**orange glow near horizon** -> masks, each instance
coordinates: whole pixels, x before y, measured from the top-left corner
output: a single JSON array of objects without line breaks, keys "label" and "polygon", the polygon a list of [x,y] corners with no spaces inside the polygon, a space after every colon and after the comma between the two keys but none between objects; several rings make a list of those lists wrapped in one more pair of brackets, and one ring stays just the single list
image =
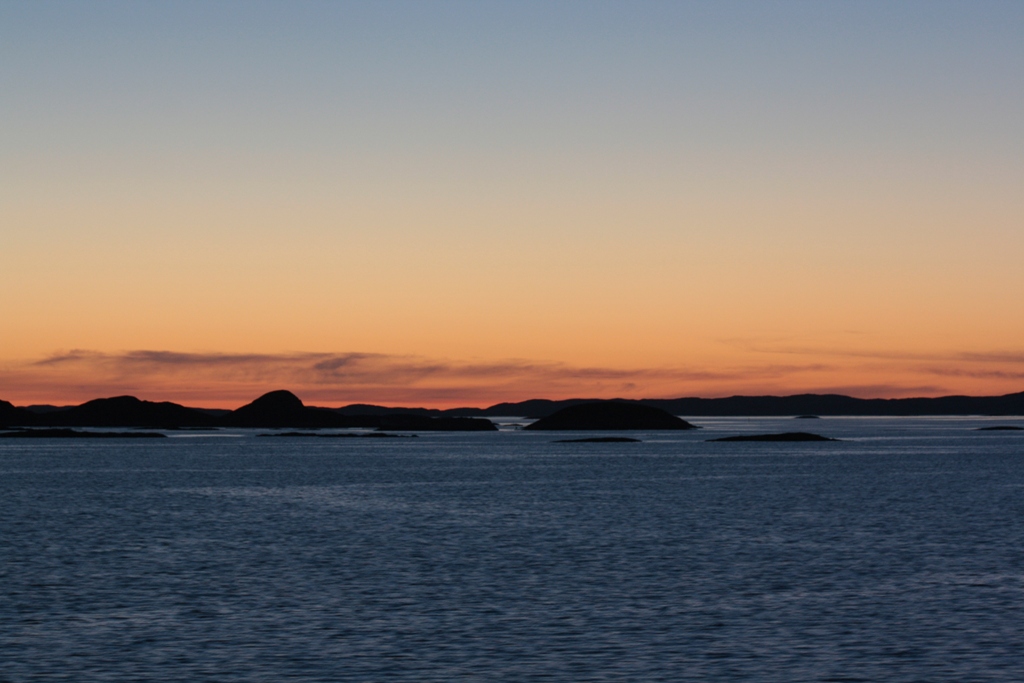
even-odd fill
[{"label": "orange glow near horizon", "polygon": [[[1024,291],[1024,272],[1015,262],[1024,249],[1024,232],[1010,233],[1016,214],[990,215],[986,230],[969,230],[977,207],[949,204],[941,222],[934,218],[926,244],[904,214],[889,218],[880,209],[842,217],[846,228],[822,237],[816,226],[838,220],[831,209],[730,212],[725,205],[654,210],[636,203],[638,227],[622,232],[629,211],[581,209],[548,217],[540,207],[513,211],[421,206],[353,216],[340,209],[313,214],[266,208],[192,207],[191,213],[79,207],[73,211],[23,206],[17,222],[33,229],[5,237],[2,276],[6,290],[22,294],[0,301],[4,323],[14,332],[0,338],[0,398],[18,403],[71,403],[121,393],[215,407],[235,407],[270,389],[290,388],[307,401],[333,405],[351,402],[436,406],[479,405],[538,397],[660,397],[839,392],[865,397],[1012,393],[1024,387],[1024,310],[1012,291]],[[312,371],[293,358],[352,354],[354,350],[379,360],[356,377]],[[139,363],[124,349],[176,351],[177,361]],[[331,225],[349,222],[375,226],[373,230],[335,232]],[[431,227],[403,234],[401,226],[430,220]],[[52,362],[70,349],[86,349],[78,358]],[[475,236],[471,227],[491,221],[495,229]],[[214,362],[212,358],[246,356],[247,362]],[[302,224],[286,233],[275,230],[290,220]],[[84,228],[73,235],[61,227],[73,223]],[[243,232],[241,225],[259,238],[242,241]]]},{"label": "orange glow near horizon", "polygon": [[[684,396],[781,395],[804,393],[839,393],[864,398],[950,395],[994,395],[1019,392],[1024,374],[1017,369],[1024,360],[1011,356],[968,354],[952,357],[857,353],[844,355],[804,350],[778,348],[773,352],[757,351],[763,362],[740,367],[716,366],[715,371],[693,367],[628,368],[588,367],[517,360],[466,363],[419,357],[376,354],[187,354],[143,351],[118,354],[75,352],[0,368],[0,378],[7,393],[4,397],[17,405],[40,404],[70,405],[101,397],[128,394],[149,400],[165,400],[203,407],[235,408],[270,390],[288,388],[309,404],[333,407],[355,403],[413,407],[483,407],[506,401],[518,401],[534,398],[675,398]],[[889,382],[870,383],[877,377]]]}]

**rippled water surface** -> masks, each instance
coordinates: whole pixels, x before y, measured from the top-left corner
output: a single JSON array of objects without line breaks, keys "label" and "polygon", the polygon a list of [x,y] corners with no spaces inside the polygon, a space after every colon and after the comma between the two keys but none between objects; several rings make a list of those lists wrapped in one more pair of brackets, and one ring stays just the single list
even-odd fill
[{"label": "rippled water surface", "polygon": [[[551,433],[424,434],[415,439],[264,439],[249,433],[187,434],[151,441],[4,440],[0,445],[0,681],[144,681],[1024,681],[1024,432],[973,432],[984,424],[1024,424],[1024,419],[696,419],[700,432],[641,434],[639,444],[555,444]],[[714,435],[798,429],[840,437],[839,443],[706,443]]]}]

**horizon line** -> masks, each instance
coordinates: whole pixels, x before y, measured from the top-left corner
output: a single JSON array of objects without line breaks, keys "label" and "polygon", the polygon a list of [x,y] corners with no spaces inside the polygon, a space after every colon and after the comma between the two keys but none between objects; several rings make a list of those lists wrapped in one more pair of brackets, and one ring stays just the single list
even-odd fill
[{"label": "horizon line", "polygon": [[[288,389],[274,389],[260,394],[246,403],[240,404],[239,408],[271,393],[286,391],[296,396],[306,407],[338,410],[355,406],[363,406],[393,410],[435,410],[441,412],[457,410],[487,410],[505,404],[513,405],[537,401],[560,403],[582,401],[617,401],[630,402],[698,400],[703,401],[721,401],[733,399],[787,399],[803,397],[836,397],[861,402],[881,401],[886,402],[922,401],[936,401],[946,399],[999,399],[1024,394],[1024,390],[1002,394],[973,395],[969,394],[947,394],[936,396],[880,397],[860,397],[830,392],[826,393],[804,392],[789,394],[733,394],[725,396],[694,396],[628,398],[617,396],[607,398],[578,396],[567,398],[550,398],[536,397],[520,400],[505,400],[483,406],[477,405],[459,405],[447,408],[429,408],[425,406],[403,405],[391,405],[361,401],[355,401],[332,407],[321,405],[306,404],[295,392]],[[73,404],[31,403],[19,405],[0,397],[0,402],[5,402],[14,407],[24,409],[37,407],[72,408],[94,401],[121,398],[131,398],[148,403],[168,403],[198,410],[234,410],[193,405],[158,399],[140,398],[132,394],[118,394],[110,396],[100,396]]]}]

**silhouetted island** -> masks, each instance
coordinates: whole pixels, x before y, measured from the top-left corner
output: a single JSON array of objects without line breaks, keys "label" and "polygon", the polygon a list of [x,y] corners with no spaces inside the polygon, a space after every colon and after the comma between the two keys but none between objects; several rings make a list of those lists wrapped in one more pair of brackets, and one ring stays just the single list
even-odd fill
[{"label": "silhouetted island", "polygon": [[815,434],[804,432],[786,432],[788,433],[748,435],[743,435],[723,437],[707,440],[710,442],[809,442],[838,441],[838,439],[830,438]]},{"label": "silhouetted island", "polygon": [[821,418],[817,415],[799,415],[794,418],[795,419],[819,419]]},{"label": "silhouetted island", "polygon": [[978,428],[976,431],[1024,431],[1024,427],[1005,425],[1000,425],[998,426],[990,426]]},{"label": "silhouetted island", "polygon": [[697,428],[691,424],[660,409],[635,403],[616,401],[602,401],[568,406],[525,427],[524,430],[684,430]]},{"label": "silhouetted island", "polygon": [[588,437],[590,438],[568,439],[555,440],[553,443],[640,443],[642,440],[628,437]]},{"label": "silhouetted island", "polygon": [[280,437],[293,438],[300,437],[323,438],[415,438],[417,434],[395,434],[383,432],[355,433],[350,432],[346,433],[330,432],[331,433],[308,432],[288,431],[290,432],[270,433],[263,433],[256,435],[259,437]]},{"label": "silhouetted island", "polygon": [[328,409],[308,407],[292,392],[284,390],[276,390],[265,394],[251,402],[231,412],[220,419],[222,425],[232,427],[255,428],[318,428],[349,427],[349,420],[333,411]]},{"label": "silhouetted island", "polygon": [[266,394],[221,418],[220,422],[225,426],[255,428],[367,428],[382,431],[497,431],[492,421],[483,418],[435,417],[426,415],[381,413],[364,415],[344,414],[332,409],[305,406],[299,398],[289,391],[277,390]]}]

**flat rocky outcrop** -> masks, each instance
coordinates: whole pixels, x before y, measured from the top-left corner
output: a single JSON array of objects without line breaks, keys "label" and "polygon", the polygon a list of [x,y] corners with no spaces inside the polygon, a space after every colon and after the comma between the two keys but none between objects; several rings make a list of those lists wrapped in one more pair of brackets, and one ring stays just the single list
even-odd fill
[{"label": "flat rocky outcrop", "polygon": [[594,430],[680,430],[695,429],[693,425],[661,409],[636,403],[617,401],[605,401],[571,405],[560,410],[525,427],[526,430]]},{"label": "flat rocky outcrop", "polygon": [[588,437],[590,438],[568,439],[555,440],[553,443],[641,443],[641,440],[628,437]]},{"label": "flat rocky outcrop", "polygon": [[314,432],[289,431],[280,433],[263,433],[256,436],[261,437],[307,438],[386,438],[414,438],[418,435],[412,434],[405,435],[382,432],[344,433],[330,432],[326,433]]},{"label": "flat rocky outcrop", "polygon": [[836,439],[811,433],[803,432],[788,432],[786,433],[730,436],[707,440],[710,442],[817,442],[840,441]]}]

